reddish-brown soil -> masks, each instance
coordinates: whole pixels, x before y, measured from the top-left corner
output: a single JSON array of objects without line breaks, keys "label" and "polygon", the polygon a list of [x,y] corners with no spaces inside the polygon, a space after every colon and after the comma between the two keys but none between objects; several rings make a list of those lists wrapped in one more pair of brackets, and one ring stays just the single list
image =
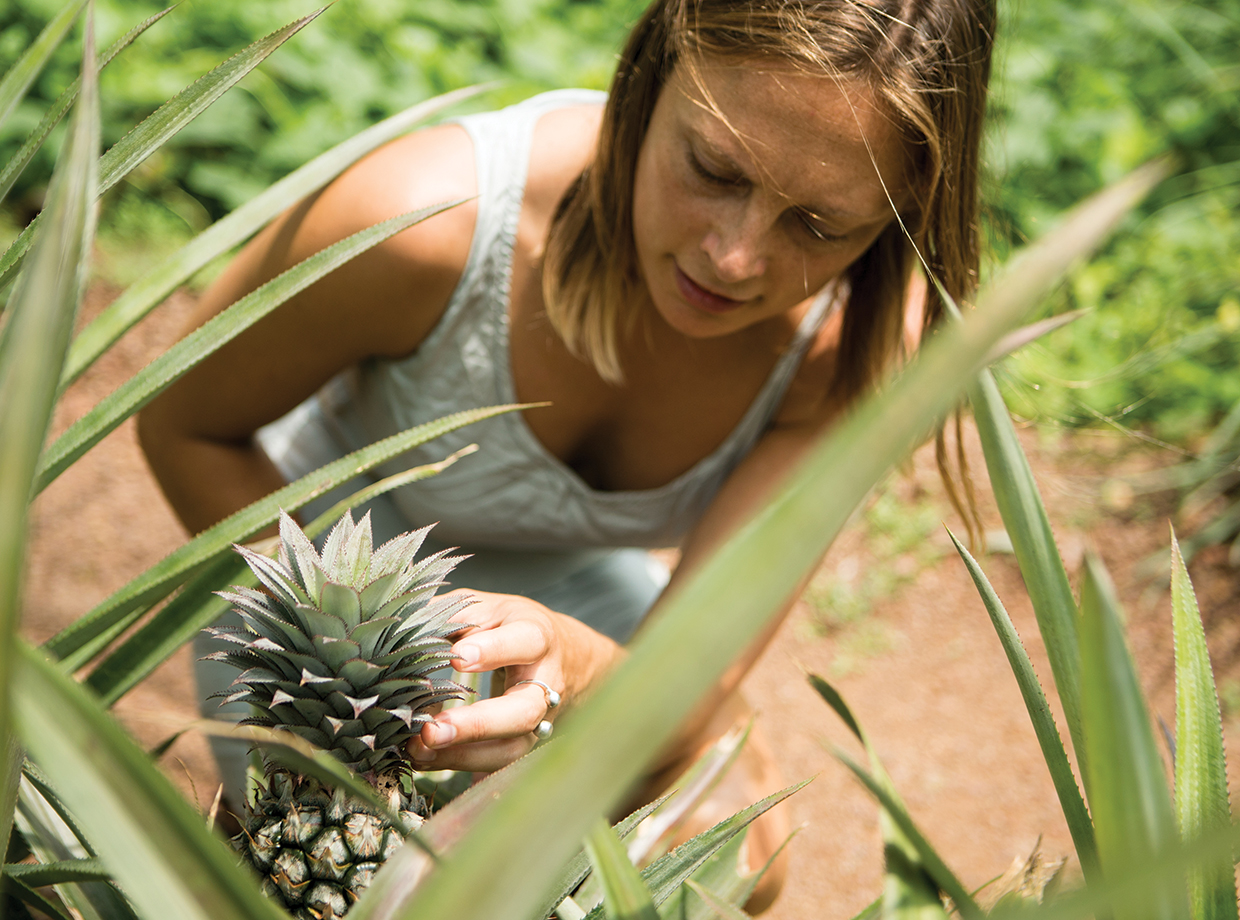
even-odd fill
[{"label": "reddish-brown soil", "polygon": [[[931,534],[917,551],[876,559],[863,516],[843,534],[824,564],[823,577],[865,578],[869,567],[894,565],[904,578],[849,623],[824,628],[811,604],[799,604],[746,682],[788,779],[817,778],[788,805],[801,831],[791,845],[791,872],[785,891],[769,915],[775,918],[850,917],[880,892],[882,864],[876,805],[831,754],[835,745],[859,757],[858,744],[807,684],[805,671],[831,678],[865,726],[916,820],[967,885],[977,885],[1003,872],[1016,857],[1027,856],[1040,836],[1047,856],[1070,854],[1070,840],[1013,678],[973,585],[941,534]],[[186,539],[142,462],[131,420],[99,445],[35,501],[24,632],[35,641],[46,639]],[[1031,430],[1022,433],[1068,564],[1074,570],[1087,546],[1096,549],[1112,572],[1128,613],[1131,642],[1154,713],[1175,724],[1168,592],[1137,576],[1136,565],[1153,552],[1166,552],[1169,506],[1138,500],[1117,513],[1099,499],[1102,484],[1117,475],[1170,462],[1127,439],[1110,434],[1049,435]],[[54,419],[57,433],[174,339],[192,299],[180,294],[127,337],[66,394]],[[1225,698],[1240,689],[1240,583],[1221,551],[1202,553],[1191,566]],[[189,652],[184,649],[115,707],[122,721],[143,745],[153,746],[195,718]],[[994,553],[982,560],[1045,682],[1050,675],[1019,573],[1011,556]],[[191,733],[180,738],[162,762],[170,779],[205,810],[218,783],[204,740]],[[933,501],[945,507],[927,450],[888,487],[912,504]],[[83,312],[94,315],[115,292],[98,284]],[[978,480],[986,526],[999,527],[993,506],[984,498],[984,472]],[[1228,716],[1230,761],[1237,764],[1237,724]],[[943,550],[929,564],[925,545]],[[959,531],[954,514],[942,514]]]}]

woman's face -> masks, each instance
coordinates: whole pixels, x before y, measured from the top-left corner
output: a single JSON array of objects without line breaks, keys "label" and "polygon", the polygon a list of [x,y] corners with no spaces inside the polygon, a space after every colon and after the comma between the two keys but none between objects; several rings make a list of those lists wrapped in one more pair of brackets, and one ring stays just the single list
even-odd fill
[{"label": "woman's face", "polygon": [[875,104],[871,92],[860,83],[835,81],[767,64],[737,64],[706,60],[695,75],[679,65],[658,98],[638,157],[633,200],[633,223],[639,267],[657,312],[673,329],[696,339],[728,334],[789,311],[813,295],[863,253],[894,216],[906,197],[905,148],[896,131]]}]

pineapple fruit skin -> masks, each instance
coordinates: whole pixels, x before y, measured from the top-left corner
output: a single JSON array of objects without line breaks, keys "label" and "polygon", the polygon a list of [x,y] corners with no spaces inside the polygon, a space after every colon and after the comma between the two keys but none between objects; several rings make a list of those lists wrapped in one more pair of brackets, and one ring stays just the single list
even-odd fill
[{"label": "pineapple fruit skin", "polygon": [[434,597],[458,559],[439,552],[420,560],[415,558],[429,528],[404,534],[374,549],[368,515],[355,525],[349,512],[334,526],[320,554],[290,516],[281,513],[278,560],[238,547],[265,591],[240,587],[220,594],[234,604],[244,626],[209,629],[209,633],[234,647],[207,657],[230,664],[241,671],[223,701],[249,703],[254,714],[242,723],[289,731],[326,750],[375,788],[402,820],[399,827],[366,803],[267,761],[264,778],[246,804],[235,846],[262,876],[264,890],[299,919],[324,920],[341,917],[368,886],[378,868],[429,815],[425,799],[402,788],[412,771],[405,757],[406,745],[432,717],[428,709],[473,690],[435,675],[454,657],[447,637],[467,627],[449,619],[472,601],[468,596]]},{"label": "pineapple fruit skin", "polygon": [[271,774],[266,786],[258,788],[246,811],[243,830],[232,843],[262,875],[264,892],[300,920],[328,920],[341,917],[369,885],[376,871],[404,842],[407,833],[418,829],[429,814],[425,799],[415,793],[407,795],[396,786],[395,801],[404,827],[395,827],[378,811],[338,790],[327,789],[316,780],[287,773]]}]

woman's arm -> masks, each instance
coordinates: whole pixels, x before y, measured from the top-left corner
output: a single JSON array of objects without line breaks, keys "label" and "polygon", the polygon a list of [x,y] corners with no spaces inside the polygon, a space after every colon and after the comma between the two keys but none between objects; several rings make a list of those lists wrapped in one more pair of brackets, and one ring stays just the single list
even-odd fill
[{"label": "woman's arm", "polygon": [[[281,476],[251,439],[255,430],[290,410],[339,371],[370,356],[401,357],[413,351],[438,320],[462,270],[472,236],[476,207],[469,202],[406,230],[352,260],[284,304],[198,365],[143,410],[138,421],[140,442],[163,491],[187,529],[197,532],[284,484]],[[320,193],[289,210],[250,242],[200,299],[188,325],[191,330],[270,279],[321,249],[382,220],[447,200],[472,197],[476,192],[471,143],[463,129],[450,125],[396,140],[365,158]]]}]

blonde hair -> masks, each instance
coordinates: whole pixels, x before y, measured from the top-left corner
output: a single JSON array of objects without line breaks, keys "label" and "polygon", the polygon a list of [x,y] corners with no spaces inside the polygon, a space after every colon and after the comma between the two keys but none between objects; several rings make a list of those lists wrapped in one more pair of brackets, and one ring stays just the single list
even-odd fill
[{"label": "blonde hair", "polygon": [[[621,56],[603,116],[596,158],[565,194],[550,229],[542,274],[548,319],[571,351],[589,360],[605,380],[622,381],[618,342],[635,317],[641,291],[632,226],[633,185],[638,155],[657,96],[679,62],[707,56],[743,60],[774,56],[809,72],[864,81],[893,115],[914,158],[913,202],[846,271],[846,303],[833,391],[847,402],[876,380],[901,351],[905,297],[918,253],[956,302],[968,301],[976,284],[979,251],[976,196],[979,149],[995,17],[991,0],[655,0],[634,29]],[[926,328],[940,317],[944,307],[934,286],[928,284],[923,316]]]}]

